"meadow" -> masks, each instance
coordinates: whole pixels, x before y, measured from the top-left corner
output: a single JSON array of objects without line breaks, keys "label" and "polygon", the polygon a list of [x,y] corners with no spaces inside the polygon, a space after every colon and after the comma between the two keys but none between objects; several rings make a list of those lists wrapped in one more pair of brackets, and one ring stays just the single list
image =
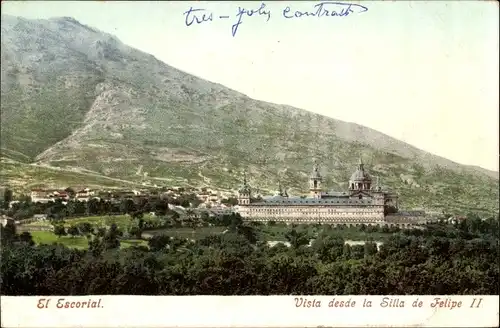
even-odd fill
[{"label": "meadow", "polygon": [[[49,231],[32,231],[31,234],[35,243],[39,245],[44,244],[50,244],[59,243],[71,248],[80,249],[88,249],[88,239],[83,236],[65,236],[57,237],[53,232]],[[121,239],[120,242],[120,248],[127,248],[133,246],[144,246],[148,247],[147,241],[140,239]]]},{"label": "meadow", "polygon": [[[84,223],[90,223],[94,227],[103,227],[110,226],[115,223],[120,230],[126,230],[135,224],[131,216],[127,215],[106,215],[104,216],[92,216],[69,218],[65,218],[63,225],[67,227]],[[53,224],[49,221],[38,221],[27,224],[27,226],[50,226]],[[142,219],[146,222],[160,222],[160,218],[150,215],[144,215]]]},{"label": "meadow", "polygon": [[[293,228],[300,233],[305,233],[308,238],[313,239],[317,238],[321,234],[325,233],[343,238],[344,240],[359,241],[363,241],[370,240],[382,242],[392,235],[393,232],[369,229],[369,227],[365,230],[355,227],[335,227],[324,225],[300,224],[302,225],[289,225],[279,223],[275,224],[253,224],[258,236],[259,240],[277,242],[275,241],[283,242],[287,241],[287,234]],[[134,245],[142,245],[147,246],[147,239],[157,235],[165,235],[179,238],[197,240],[212,235],[222,234],[228,228],[221,226],[205,226],[203,227],[175,227],[154,229],[150,229],[143,231],[141,239],[124,237],[120,240],[122,248]],[[132,226],[136,224],[135,220],[129,215],[107,215],[105,216],[93,216],[72,218],[68,218],[64,221],[63,225],[67,228],[83,223],[89,223],[95,228],[101,228],[108,227],[114,224],[123,232],[127,232]],[[44,244],[61,243],[68,247],[82,249],[88,248],[88,239],[84,236],[57,236],[51,231],[31,231],[35,244]],[[150,215],[144,215],[143,220],[150,223],[160,223],[162,218]],[[40,221],[27,224],[26,226],[36,227],[51,226],[50,221]]]},{"label": "meadow", "polygon": [[[105,216],[94,216],[71,218],[66,219],[63,224],[65,228],[83,223],[89,223],[95,228],[108,227],[115,223],[121,231],[128,231],[131,226],[135,224],[133,219],[128,215],[107,215]],[[80,249],[88,249],[88,239],[84,236],[57,236],[51,231],[29,231],[33,237],[33,241],[37,244],[46,244],[61,243],[68,247]],[[124,239],[126,238],[120,240],[121,246],[123,248],[142,245],[143,246],[147,246],[147,241],[140,239]],[[53,224],[49,221],[38,221],[27,224],[28,227],[39,227],[50,226]],[[159,222],[159,218],[151,215],[144,215],[143,219],[146,222]]]},{"label": "meadow", "polygon": [[193,239],[200,239],[206,237],[210,235],[220,234],[228,228],[217,226],[212,226],[210,227],[199,227],[194,229],[187,227],[175,228],[161,229],[145,231],[143,234],[143,238],[149,238],[155,235],[166,235],[172,237],[186,238]]}]

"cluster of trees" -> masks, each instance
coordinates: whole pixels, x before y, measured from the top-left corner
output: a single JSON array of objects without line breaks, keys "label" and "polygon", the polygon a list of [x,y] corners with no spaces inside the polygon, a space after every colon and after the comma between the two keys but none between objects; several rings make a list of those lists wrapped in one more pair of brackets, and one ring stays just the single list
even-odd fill
[{"label": "cluster of trees", "polygon": [[[168,211],[168,203],[177,204],[180,200],[168,199],[162,199],[157,198],[142,198],[135,200],[128,198],[121,199],[117,201],[109,201],[101,199],[92,199],[84,202],[76,200],[71,200],[64,202],[58,199],[52,202],[42,203],[39,202],[35,203],[28,201],[13,203],[11,207],[2,209],[2,213],[8,215],[16,220],[20,220],[30,218],[35,214],[47,214],[48,218],[57,220],[72,217],[99,215],[112,215],[123,214],[140,215],[141,213],[154,212],[160,215],[165,215]],[[188,200],[182,200],[183,203]]]},{"label": "cluster of trees", "polygon": [[[114,227],[120,231],[120,236],[127,238],[132,238],[141,239],[143,231],[177,227],[183,227],[191,222],[188,220],[179,220],[177,213],[173,212],[173,215],[167,216],[159,217],[154,220],[147,220],[143,219],[142,215],[134,216],[131,217],[131,221],[126,231],[121,231],[115,224],[111,224],[110,227]],[[69,221],[52,220],[53,231],[55,235],[59,237],[69,235],[73,237],[80,236],[84,236],[89,239],[93,236],[98,236],[102,235],[106,232],[107,228],[103,226],[95,226],[87,222],[82,222],[65,227],[65,223]]]},{"label": "cluster of trees", "polygon": [[291,227],[285,236],[292,246],[279,245],[271,247],[261,239],[259,225],[243,223],[238,215],[226,216],[227,233],[207,237],[194,241],[158,235],[148,241],[149,247],[138,246],[120,249],[120,231],[114,226],[89,238],[89,250],[77,250],[58,245],[33,245],[28,234],[21,238],[12,232],[12,227],[2,228],[1,275],[3,295],[77,295],[100,294],[165,295],[301,295],[324,294],[331,295],[364,294],[389,295],[422,294],[484,294],[497,295],[499,291],[498,219],[483,220],[476,218],[468,219],[457,225],[437,224],[430,225],[424,230],[404,230],[394,233],[379,247],[370,241],[363,245],[349,246],[335,234],[335,229],[326,226],[309,247],[309,238],[304,231]]},{"label": "cluster of trees", "polygon": [[[52,202],[44,203],[39,202],[35,203],[27,196],[18,197],[18,203],[9,204],[14,200],[12,190],[7,189],[3,192],[3,196],[0,200],[0,209],[1,213],[18,220],[31,218],[35,214],[47,214],[50,219],[61,219],[67,217],[98,215],[105,215],[128,214],[154,212],[160,215],[165,215],[168,211],[168,204],[186,207],[196,207],[201,203],[196,194],[185,192],[182,189],[179,196],[175,198],[167,196],[161,196],[155,193],[148,196],[115,198],[110,194],[100,195],[99,199],[91,199],[88,201],[79,201],[73,198],[66,202],[59,199]],[[65,189],[71,197],[76,193],[70,188]],[[235,199],[229,199],[227,203],[234,203]]]}]

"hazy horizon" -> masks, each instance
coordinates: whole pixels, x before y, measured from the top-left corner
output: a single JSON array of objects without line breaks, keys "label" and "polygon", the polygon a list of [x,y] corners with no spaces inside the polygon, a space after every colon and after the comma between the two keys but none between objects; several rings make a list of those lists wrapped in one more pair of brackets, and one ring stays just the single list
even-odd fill
[{"label": "hazy horizon", "polygon": [[[81,23],[114,35],[125,44],[151,54],[166,64],[196,76],[225,86],[259,100],[292,106],[344,121],[351,122],[371,128],[431,153],[461,164],[477,166],[498,172],[498,8],[484,2],[393,3],[352,2],[367,7],[369,11],[350,17],[303,18],[291,20],[282,18],[282,9],[288,6],[306,11],[311,8],[313,3],[282,2],[265,3],[272,15],[267,23],[265,17],[244,17],[235,36],[231,35],[231,26],[235,23],[234,14],[241,7],[258,9],[262,2],[229,3],[175,2],[154,3],[150,2],[2,2],[2,13],[29,18],[73,17]],[[231,15],[230,19],[186,26],[184,13],[190,6],[209,9],[217,15]]]}]

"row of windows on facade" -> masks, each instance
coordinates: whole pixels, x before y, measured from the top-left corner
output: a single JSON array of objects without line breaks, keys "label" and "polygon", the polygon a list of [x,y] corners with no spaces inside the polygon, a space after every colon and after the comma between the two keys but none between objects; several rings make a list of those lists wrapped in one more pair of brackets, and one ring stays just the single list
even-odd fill
[{"label": "row of windows on facade", "polygon": [[[385,223],[384,221],[379,219],[379,218],[356,218],[336,219],[332,220],[331,218],[308,219],[306,219],[308,218],[286,218],[281,220],[283,221],[306,222],[334,222],[342,224],[343,223],[360,223],[367,222],[367,219],[371,222]],[[269,221],[269,218],[252,218],[252,220],[256,221],[267,222]]]},{"label": "row of windows on facade", "polygon": [[[349,201],[344,200],[340,201],[341,200],[331,200],[321,199],[321,201],[315,200],[310,202],[306,200],[305,201],[301,200],[299,200],[296,202],[288,202],[278,201],[268,200],[267,203],[273,204],[273,203],[282,205],[299,204],[310,204],[308,203],[315,204],[319,204],[317,203],[326,204],[357,204],[372,204],[372,200],[361,201],[355,200],[347,200]],[[243,198],[245,197],[241,197],[239,198]]]},{"label": "row of windows on facade", "polygon": [[367,210],[347,211],[343,210],[331,209],[324,209],[321,211],[317,210],[319,209],[313,210],[309,210],[305,211],[298,209],[271,209],[273,210],[267,209],[251,209],[250,212],[257,212],[261,213],[263,212],[277,214],[281,214],[286,212],[289,213],[299,212],[302,214],[309,214],[328,213],[351,214],[364,214],[377,213],[381,212],[382,208],[378,211],[374,211],[373,209]]}]

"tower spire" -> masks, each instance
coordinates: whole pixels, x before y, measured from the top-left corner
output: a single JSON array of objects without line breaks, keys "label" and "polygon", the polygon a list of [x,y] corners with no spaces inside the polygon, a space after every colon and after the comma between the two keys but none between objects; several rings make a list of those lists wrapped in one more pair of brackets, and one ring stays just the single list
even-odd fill
[{"label": "tower spire", "polygon": [[319,165],[317,160],[315,159],[314,158],[313,165],[313,173],[318,173],[319,175]]},{"label": "tower spire", "polygon": [[318,198],[322,197],[321,196],[321,187],[322,177],[320,173],[319,167],[316,160],[315,158],[313,168],[309,180],[311,197]]},{"label": "tower spire", "polygon": [[358,169],[360,170],[364,170],[364,164],[362,160],[362,158],[360,155],[358,162]]},{"label": "tower spire", "polygon": [[379,182],[379,176],[377,176],[376,179],[376,190],[378,191],[382,190],[381,189]]},{"label": "tower spire", "polygon": [[250,204],[251,190],[247,183],[246,175],[246,171],[244,171],[244,175],[243,184],[238,191],[238,204],[241,205],[246,205]]}]

